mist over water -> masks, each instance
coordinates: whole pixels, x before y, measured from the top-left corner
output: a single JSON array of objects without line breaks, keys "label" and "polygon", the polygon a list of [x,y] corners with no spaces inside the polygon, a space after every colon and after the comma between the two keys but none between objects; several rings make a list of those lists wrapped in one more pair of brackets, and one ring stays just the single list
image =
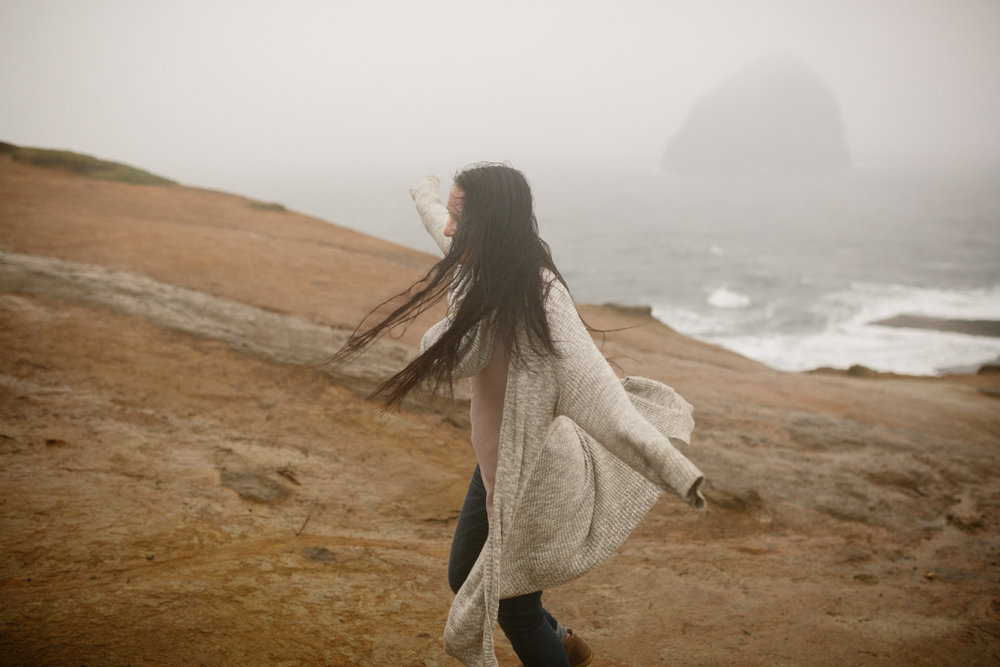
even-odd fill
[{"label": "mist over water", "polygon": [[[617,302],[652,306],[654,316],[683,333],[718,344],[785,371],[861,364],[878,370],[922,374],[971,369],[1000,356],[1000,339],[951,333],[874,326],[873,322],[903,313],[955,319],[1000,319],[1000,170],[922,169],[863,169],[817,178],[760,175],[714,179],[677,177],[651,169],[583,170],[538,168],[534,176],[526,170],[534,188],[540,229],[577,300],[589,303]],[[433,252],[400,178],[396,190],[357,191],[355,203],[341,192],[328,203],[328,218],[349,223],[355,210],[365,232]],[[442,196],[449,185],[443,177]]]},{"label": "mist over water", "polygon": [[[406,189],[428,172],[446,179],[459,167],[478,160],[511,160],[534,184],[541,229],[579,301],[646,303],[669,325],[784,369],[859,363],[880,369],[928,373],[996,358],[996,339],[871,326],[880,317],[909,312],[963,318],[997,318],[1000,129],[1000,4],[994,0],[659,0],[468,3],[460,0],[248,3],[235,0],[176,0],[172,3],[7,1],[0,3],[0,141],[83,152],[141,167],[186,184],[249,195],[434,253],[413,211]],[[693,179],[660,173],[664,161],[680,169],[739,165],[755,175]],[[820,179],[778,177],[768,170],[840,169],[850,165],[856,170]]]},{"label": "mist over water", "polygon": [[864,170],[816,180],[762,176],[716,181],[681,179],[656,173],[623,175],[605,190],[583,188],[588,192],[615,192],[613,200],[576,213],[592,222],[588,226],[554,213],[549,232],[576,295],[583,301],[641,303],[653,306],[655,316],[680,331],[729,348],[780,369],[803,370],[825,365],[844,368],[857,363],[885,371],[931,374],[993,360],[1000,354],[1000,340],[949,333],[892,329],[871,324],[881,319],[904,313],[961,319],[1000,319],[1000,171]]}]

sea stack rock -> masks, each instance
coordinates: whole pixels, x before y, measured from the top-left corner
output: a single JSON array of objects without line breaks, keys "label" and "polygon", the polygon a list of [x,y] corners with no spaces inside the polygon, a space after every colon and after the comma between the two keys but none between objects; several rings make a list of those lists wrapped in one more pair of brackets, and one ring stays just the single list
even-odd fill
[{"label": "sea stack rock", "polygon": [[739,73],[715,87],[698,99],[679,131],[669,142],[664,157],[664,168],[669,171],[692,174],[735,173],[828,173],[850,168],[850,157],[838,103],[832,89],[802,62],[793,56],[780,56],[765,60]]}]

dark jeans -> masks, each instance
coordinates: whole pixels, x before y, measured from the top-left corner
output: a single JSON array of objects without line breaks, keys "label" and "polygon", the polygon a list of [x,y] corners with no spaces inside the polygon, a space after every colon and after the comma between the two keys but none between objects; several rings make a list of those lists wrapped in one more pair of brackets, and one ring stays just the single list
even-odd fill
[{"label": "dark jeans", "polygon": [[[568,660],[563,646],[556,633],[557,622],[543,607],[541,601],[542,591],[500,600],[498,614],[498,622],[525,667],[544,666],[568,666]],[[467,577],[486,542],[489,528],[486,506],[486,492],[478,465],[474,472],[459,518],[451,548],[448,572],[449,584],[456,594]]]}]

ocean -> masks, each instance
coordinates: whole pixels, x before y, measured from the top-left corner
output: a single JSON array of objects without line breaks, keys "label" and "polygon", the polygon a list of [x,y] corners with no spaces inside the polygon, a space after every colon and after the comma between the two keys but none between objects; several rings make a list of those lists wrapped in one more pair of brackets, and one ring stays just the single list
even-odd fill
[{"label": "ocean", "polygon": [[[1000,320],[1000,169],[972,170],[869,168],[826,178],[756,176],[713,180],[684,178],[651,170],[524,170],[533,186],[541,236],[550,244],[556,262],[577,301],[651,306],[653,316],[680,332],[732,350],[780,370],[799,371],[825,366],[839,368],[861,365],[880,371],[925,375],[975,371],[981,364],[1000,359],[1000,338],[931,330],[881,326],[876,322],[900,314],[964,320]],[[323,217],[418,249],[431,250],[404,186],[375,181],[361,188],[356,183],[325,191],[326,200],[313,206]],[[442,173],[442,196],[447,196],[448,181]]]}]

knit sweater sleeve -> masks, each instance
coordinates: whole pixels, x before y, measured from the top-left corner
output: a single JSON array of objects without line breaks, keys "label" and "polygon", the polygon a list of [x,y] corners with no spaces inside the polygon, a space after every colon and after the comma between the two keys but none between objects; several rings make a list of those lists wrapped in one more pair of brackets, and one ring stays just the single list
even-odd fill
[{"label": "knit sweater sleeve", "polygon": [[435,241],[443,253],[447,254],[451,244],[451,238],[444,236],[444,231],[449,214],[447,208],[441,201],[438,193],[440,182],[436,176],[429,175],[422,182],[410,189],[410,192],[424,226]]},{"label": "knit sweater sleeve", "polygon": [[[492,355],[494,342],[492,327],[480,321],[463,339],[457,366],[452,369],[452,379],[457,379],[474,376],[487,367]],[[429,329],[422,338],[419,350],[421,354],[434,344],[453,324],[454,316],[460,306],[464,292],[461,285],[453,283],[448,293],[449,314]]]},{"label": "knit sweater sleeve", "polygon": [[[463,342],[458,362],[451,375],[452,379],[459,379],[474,376],[483,370],[489,363],[493,349],[493,337],[491,328],[480,322],[468,335]],[[421,340],[420,349],[421,354],[437,341],[440,337],[453,323],[450,315],[432,326],[424,335]]]},{"label": "knit sweater sleeve", "polygon": [[697,509],[703,509],[705,502],[699,490],[705,478],[700,470],[678,451],[668,438],[642,417],[634,407],[620,381],[593,342],[582,321],[565,286],[555,279],[549,294],[546,307],[551,333],[558,355],[555,363],[559,393],[557,412],[568,417],[606,449],[655,485],[675,493]]}]

